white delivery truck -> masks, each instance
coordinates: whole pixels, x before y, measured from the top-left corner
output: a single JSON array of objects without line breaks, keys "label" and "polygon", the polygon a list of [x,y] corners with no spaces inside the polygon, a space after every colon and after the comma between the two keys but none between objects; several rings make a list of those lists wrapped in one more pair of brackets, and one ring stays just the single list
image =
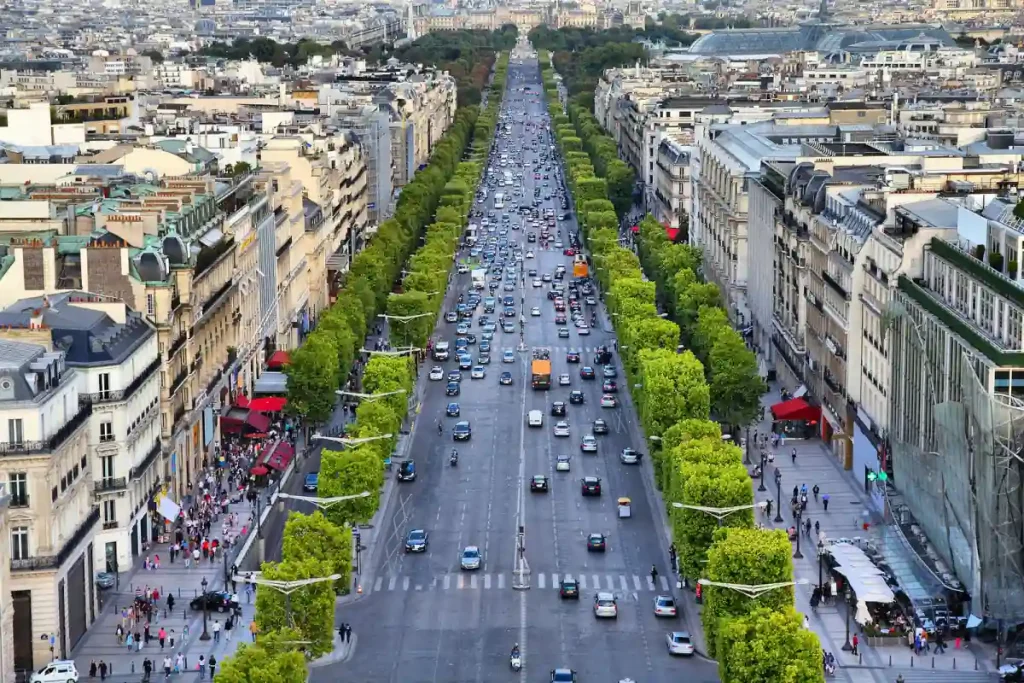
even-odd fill
[{"label": "white delivery truck", "polygon": [[471,271],[472,285],[475,289],[484,289],[486,286],[486,277],[487,273],[486,269],[480,268]]}]

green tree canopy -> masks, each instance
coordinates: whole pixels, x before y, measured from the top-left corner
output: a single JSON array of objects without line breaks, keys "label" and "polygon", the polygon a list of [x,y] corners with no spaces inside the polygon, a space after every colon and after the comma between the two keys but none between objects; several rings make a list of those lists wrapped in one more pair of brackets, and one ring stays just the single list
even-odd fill
[{"label": "green tree canopy", "polygon": [[383,484],[383,465],[378,454],[366,445],[341,451],[323,451],[321,457],[321,467],[318,480],[318,496],[325,498],[330,498],[356,495],[368,490],[371,496],[338,503],[327,509],[326,517],[337,526],[369,522],[379,505],[380,488]]},{"label": "green tree canopy", "polygon": [[[256,594],[256,621],[263,632],[293,627],[301,635],[301,640],[308,641],[307,650],[314,658],[331,651],[333,641],[335,596],[334,585],[330,582],[322,582],[302,587],[291,592],[290,598],[280,592],[267,587],[261,587]],[[264,562],[261,568],[262,579],[287,582],[329,576],[333,573],[331,564],[311,558],[297,560],[289,560],[279,563]]]},{"label": "green tree canopy", "polygon": [[287,378],[287,409],[293,414],[301,415],[315,423],[325,423],[331,416],[335,402],[335,391],[339,386],[339,351],[334,341],[325,333],[313,332],[301,347],[291,352],[289,364],[284,367]]},{"label": "green tree canopy", "polygon": [[759,608],[742,617],[730,620],[724,624],[719,635],[717,647],[720,677],[723,683],[747,683],[751,681],[790,683],[824,683],[821,648],[816,634],[803,628],[801,615],[790,605],[777,609]]},{"label": "green tree canopy", "polygon": [[331,572],[341,575],[336,587],[342,590],[347,590],[351,582],[352,556],[352,529],[339,527],[328,520],[321,512],[317,511],[310,515],[293,512],[289,515],[283,534],[282,547],[282,557],[288,560],[298,560],[310,558],[326,563],[331,568]]},{"label": "green tree canopy", "polygon": [[214,679],[214,683],[305,683],[308,675],[305,658],[293,643],[303,640],[302,634],[292,628],[261,633],[257,643],[243,643],[233,655],[221,659]]}]

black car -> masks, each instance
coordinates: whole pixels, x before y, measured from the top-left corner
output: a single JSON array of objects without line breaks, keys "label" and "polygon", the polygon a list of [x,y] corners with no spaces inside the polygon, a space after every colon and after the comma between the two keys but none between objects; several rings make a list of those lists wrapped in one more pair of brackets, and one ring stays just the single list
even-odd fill
[{"label": "black car", "polygon": [[580,378],[587,380],[591,380],[595,379],[595,372],[592,366],[583,366],[580,371]]},{"label": "black car", "polygon": [[581,478],[581,492],[583,496],[601,496],[601,479],[597,477],[589,476]]},{"label": "black car", "polygon": [[579,351],[574,349],[570,349],[566,355],[566,359],[567,363],[580,363],[580,355]]},{"label": "black car", "polygon": [[460,414],[460,404],[456,402],[451,402],[447,404],[446,411],[447,416],[452,417],[458,417]]},{"label": "black car", "polygon": [[397,477],[398,481],[409,482],[416,480],[416,473],[415,462],[412,460],[405,460],[400,463],[397,472]]},{"label": "black car", "polygon": [[460,393],[460,384],[457,382],[448,382],[446,389],[446,395],[451,396],[458,396]]},{"label": "black car", "polygon": [[576,580],[572,577],[566,576],[560,581],[559,590],[560,597],[564,599],[579,599],[579,586]]},{"label": "black car", "polygon": [[614,380],[608,379],[603,382],[602,387],[602,391],[605,393],[615,393],[619,390],[617,384]]},{"label": "black car", "polygon": [[469,440],[471,436],[471,427],[469,421],[459,421],[455,426],[453,430],[453,436],[455,441],[465,440]]},{"label": "black car", "polygon": [[544,475],[536,475],[531,478],[530,487],[531,492],[547,492],[549,487],[548,482],[548,478]]},{"label": "black car", "polygon": [[408,533],[405,544],[405,553],[426,552],[428,545],[428,535],[426,531],[421,529],[414,529]]},{"label": "black car", "polygon": [[232,593],[221,591],[210,591],[193,599],[190,603],[191,610],[201,611],[205,608],[210,611],[225,612],[232,610],[239,607],[239,603]]},{"label": "black car", "polygon": [[553,416],[566,416],[566,406],[564,402],[556,401],[551,404],[551,408],[550,413]]},{"label": "black car", "polygon": [[592,432],[596,435],[599,434],[605,434],[609,433],[609,429],[607,423],[603,418],[594,420]]},{"label": "black car", "polygon": [[584,403],[585,399],[583,392],[579,390],[574,390],[570,392],[569,399],[569,403],[576,405],[581,405]]},{"label": "black car", "polygon": [[587,544],[587,550],[591,552],[605,552],[606,548],[606,537],[600,533],[592,533],[588,535]]},{"label": "black car", "polygon": [[511,372],[506,371],[502,372],[499,378],[499,383],[503,385],[511,385],[513,381]]}]

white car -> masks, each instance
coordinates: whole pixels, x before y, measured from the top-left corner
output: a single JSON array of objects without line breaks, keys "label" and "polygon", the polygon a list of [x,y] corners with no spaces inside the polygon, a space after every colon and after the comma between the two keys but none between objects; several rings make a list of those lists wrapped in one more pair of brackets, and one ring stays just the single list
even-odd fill
[{"label": "white car", "polygon": [[477,546],[467,546],[462,553],[460,557],[460,567],[464,570],[477,570],[481,568],[482,564],[482,559],[480,551]]},{"label": "white car", "polygon": [[673,655],[693,656],[694,652],[694,647],[689,633],[684,631],[678,631],[676,632],[671,632],[666,635],[666,640],[669,653]]},{"label": "white car", "polygon": [[54,660],[38,671],[33,673],[30,678],[30,683],[76,683],[79,679],[79,674],[73,660]]},{"label": "white car", "polygon": [[429,375],[429,379],[433,381],[439,381],[444,379],[444,371],[442,367],[438,366],[434,366],[430,371]]},{"label": "white car", "polygon": [[617,400],[614,395],[609,394],[605,394],[601,396],[600,404],[602,408],[613,408],[617,407]]},{"label": "white car", "polygon": [[569,386],[571,382],[570,374],[566,373],[561,373],[558,378],[558,384],[561,386]]},{"label": "white car", "polygon": [[472,367],[470,377],[471,375],[471,379],[484,379],[486,374],[485,368],[479,365]]},{"label": "white car", "polygon": [[623,464],[632,465],[639,464],[641,454],[634,449],[626,447],[620,453],[620,462]]},{"label": "white car", "polygon": [[531,310],[531,316],[536,317],[541,315],[541,309],[538,307],[532,307]]},{"label": "white car", "polygon": [[617,602],[615,597],[612,593],[606,592],[600,592],[595,595],[594,604],[594,615],[598,618],[617,618]]},{"label": "white car", "polygon": [[568,455],[557,455],[556,461],[555,470],[559,472],[570,472],[570,459]]},{"label": "white car", "polygon": [[532,285],[534,288],[538,288],[543,286],[543,282],[539,279],[535,279],[532,281]]},{"label": "white car", "polygon": [[589,335],[591,331],[587,325],[583,325],[578,327],[577,332],[580,335]]},{"label": "white car", "polygon": [[465,274],[469,272],[469,270],[468,266],[464,264],[460,264],[458,267],[458,273],[461,274]]},{"label": "white car", "polygon": [[654,615],[660,617],[677,617],[677,608],[674,600],[671,596],[663,595],[659,595],[654,598]]},{"label": "white car", "polygon": [[597,442],[596,438],[592,435],[586,435],[582,438],[580,447],[582,452],[597,452]]},{"label": "white car", "polygon": [[527,251],[525,256],[528,259],[536,258],[533,251]]},{"label": "white car", "polygon": [[570,437],[570,431],[569,424],[565,421],[558,421],[554,427],[554,436],[559,437]]}]

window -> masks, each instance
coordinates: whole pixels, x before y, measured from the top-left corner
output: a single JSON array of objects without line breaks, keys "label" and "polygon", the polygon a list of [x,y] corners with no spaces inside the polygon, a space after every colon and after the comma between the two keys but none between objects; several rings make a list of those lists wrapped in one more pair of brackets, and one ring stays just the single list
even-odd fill
[{"label": "window", "polygon": [[11,552],[12,560],[24,560],[29,558],[29,531],[27,527],[13,527],[11,534]]},{"label": "window", "polygon": [[147,294],[147,314],[150,316],[155,316],[155,295],[151,293]]},{"label": "window", "polygon": [[112,523],[116,525],[116,501],[112,499],[108,499],[103,502],[103,518],[105,526]]},{"label": "window", "polygon": [[28,489],[27,484],[27,473],[10,473],[8,480],[8,490],[11,497],[10,507],[27,507],[29,503]]},{"label": "window", "polygon": [[12,418],[8,420],[8,443],[15,445],[19,445],[24,443],[23,420],[19,418]]},{"label": "window", "polygon": [[100,432],[99,439],[101,443],[113,442],[114,440],[113,426],[112,422],[103,422],[99,424]]},{"label": "window", "polygon": [[100,373],[98,376],[98,391],[100,400],[106,400],[109,398],[110,390],[110,373]]},{"label": "window", "polygon": [[100,458],[101,464],[101,479],[109,479],[114,477],[114,456],[103,456]]}]

